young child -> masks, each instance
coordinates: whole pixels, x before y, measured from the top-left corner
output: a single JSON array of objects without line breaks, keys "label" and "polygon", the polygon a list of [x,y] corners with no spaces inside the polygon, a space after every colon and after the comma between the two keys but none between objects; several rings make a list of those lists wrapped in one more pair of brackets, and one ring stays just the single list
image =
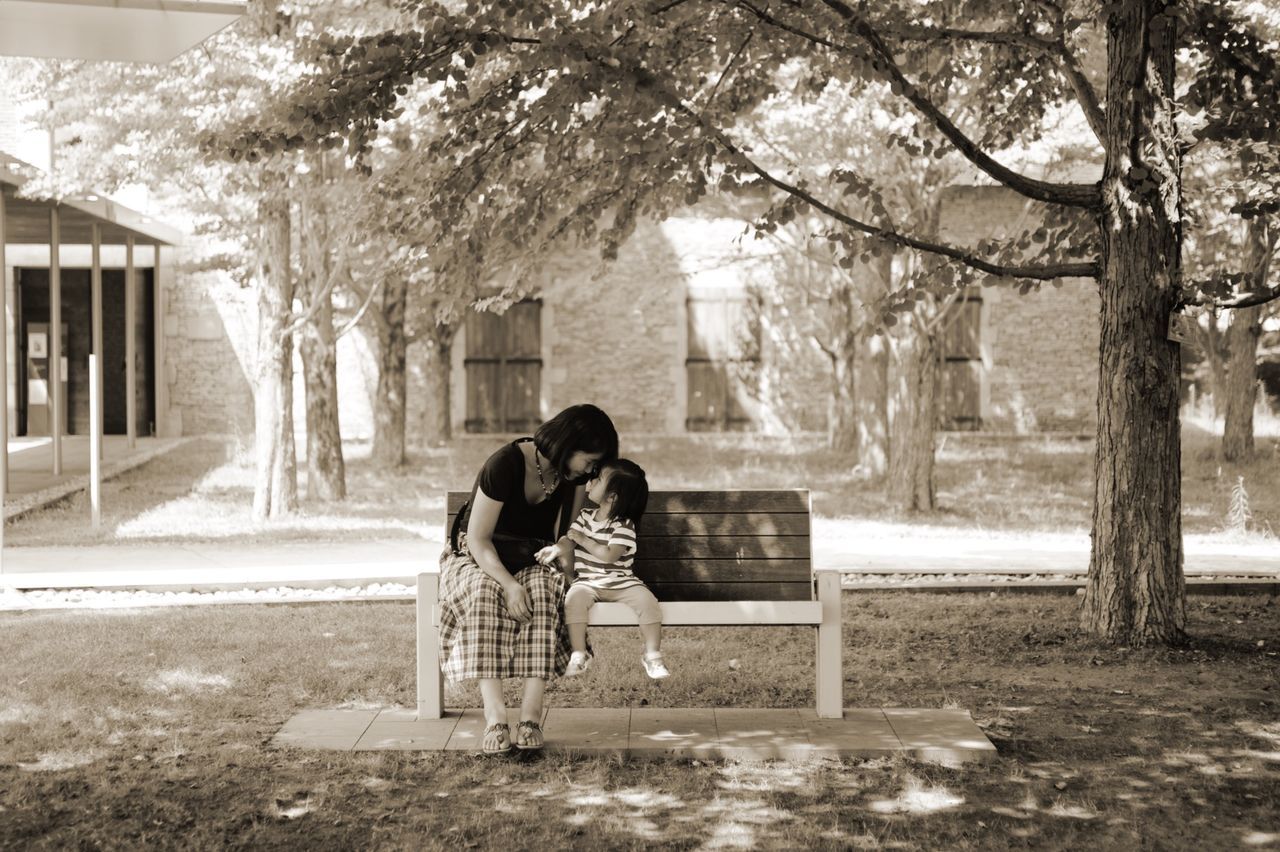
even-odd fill
[{"label": "young child", "polygon": [[670,676],[661,653],[661,612],[656,598],[631,569],[637,547],[636,532],[648,500],[648,486],[644,471],[632,460],[618,459],[605,464],[588,484],[587,495],[597,508],[584,508],[574,521],[567,535],[574,542],[576,578],[569,589],[564,603],[565,619],[573,652],[565,676],[578,676],[587,670],[592,659],[586,644],[588,614],[591,606],[598,601],[626,603],[637,615],[646,650],[642,659],[647,676],[656,680]]}]

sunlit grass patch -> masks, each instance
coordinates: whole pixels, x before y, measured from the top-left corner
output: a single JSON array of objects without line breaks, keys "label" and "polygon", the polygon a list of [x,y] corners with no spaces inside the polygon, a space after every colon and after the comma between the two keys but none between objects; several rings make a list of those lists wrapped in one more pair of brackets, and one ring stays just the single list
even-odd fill
[{"label": "sunlit grass patch", "polygon": [[18,762],[16,767],[25,772],[60,772],[87,766],[99,758],[94,752],[62,751],[42,752],[34,762]]},{"label": "sunlit grass patch", "polygon": [[225,675],[208,673],[198,670],[182,668],[159,672],[148,679],[144,687],[150,691],[164,694],[181,693],[198,693],[208,691],[217,691],[229,688],[232,681]]}]

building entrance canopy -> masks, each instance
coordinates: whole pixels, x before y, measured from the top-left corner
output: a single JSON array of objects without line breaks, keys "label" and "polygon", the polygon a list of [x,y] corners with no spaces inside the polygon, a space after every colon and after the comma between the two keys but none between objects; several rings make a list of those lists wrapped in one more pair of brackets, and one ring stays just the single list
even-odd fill
[{"label": "building entrance canopy", "polygon": [[1,0],[0,5],[0,55],[152,63],[166,63],[235,21],[245,13],[246,3],[227,0],[45,0]]}]

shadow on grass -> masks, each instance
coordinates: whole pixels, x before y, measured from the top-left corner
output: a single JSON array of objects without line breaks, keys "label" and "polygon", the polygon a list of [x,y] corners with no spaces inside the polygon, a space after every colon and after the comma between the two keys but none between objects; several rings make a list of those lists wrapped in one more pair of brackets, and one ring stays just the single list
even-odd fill
[{"label": "shadow on grass", "polygon": [[[269,846],[463,848],[799,848],[1213,848],[1274,845],[1280,826],[1280,734],[1274,637],[1280,633],[1280,606],[1265,598],[1225,598],[1188,607],[1191,644],[1179,649],[1111,649],[1079,638],[1073,598],[845,595],[845,702],[851,706],[957,707],[969,710],[1000,750],[999,761],[953,769],[903,759],[792,764],[581,758],[552,754],[495,759],[465,754],[332,752],[270,749],[267,744],[284,721],[304,708],[410,706],[414,695],[413,606],[386,603],[0,615],[7,648],[0,675],[0,846]],[[812,702],[812,633],[802,629],[687,629],[669,631],[673,678],[655,688],[638,668],[636,637],[623,629],[597,632],[597,668],[589,677],[551,684],[550,706],[806,706]],[[450,705],[476,705],[472,688],[449,688]]]}]

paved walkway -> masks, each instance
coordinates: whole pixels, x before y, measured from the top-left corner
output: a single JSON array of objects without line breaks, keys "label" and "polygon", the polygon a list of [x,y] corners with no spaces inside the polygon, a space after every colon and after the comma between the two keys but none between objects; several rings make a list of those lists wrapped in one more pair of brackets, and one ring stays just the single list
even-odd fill
[{"label": "paved walkway", "polygon": [[[121,544],[108,547],[41,547],[5,548],[0,555],[0,588],[158,588],[170,590],[222,590],[292,585],[315,586],[382,583],[413,584],[419,571],[435,565],[443,541],[401,540],[377,542],[253,545],[234,543],[188,544]],[[856,574],[1034,574],[1046,576],[1082,576],[1088,567],[1088,538],[1073,543],[1068,536],[1047,535],[1042,538],[998,539],[971,536],[962,531],[928,536],[915,535],[907,524],[893,531],[876,524],[875,534],[859,530],[856,522],[815,521],[814,563]],[[1213,540],[1187,536],[1185,568],[1188,578],[1249,577],[1280,579],[1280,554],[1274,544],[1225,545]]]},{"label": "paved walkway", "polygon": [[[67,436],[62,441],[62,474],[55,476],[52,472],[52,439],[45,437],[11,438],[8,443],[9,461],[9,489],[4,499],[4,517],[8,519],[88,487],[90,443],[87,436]],[[103,477],[111,477],[144,463],[184,443],[190,439],[137,438],[136,448],[129,448],[126,436],[105,436],[103,443]]]},{"label": "paved walkway", "polygon": [[[543,712],[547,749],[582,754],[644,756],[662,758],[730,758],[754,760],[780,759],[796,761],[833,757],[882,757],[900,754],[949,765],[996,758],[995,748],[965,710],[885,708],[845,709],[843,719],[818,719],[813,709],[678,708],[550,708]],[[414,710],[393,708],[380,710],[306,710],[289,719],[272,740],[273,746],[350,751],[479,751],[485,721],[479,708],[447,713],[443,720],[417,719]],[[518,711],[508,710],[508,719],[518,719]]]}]

